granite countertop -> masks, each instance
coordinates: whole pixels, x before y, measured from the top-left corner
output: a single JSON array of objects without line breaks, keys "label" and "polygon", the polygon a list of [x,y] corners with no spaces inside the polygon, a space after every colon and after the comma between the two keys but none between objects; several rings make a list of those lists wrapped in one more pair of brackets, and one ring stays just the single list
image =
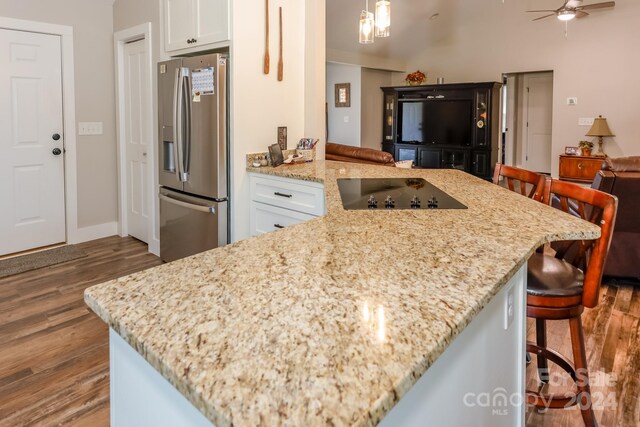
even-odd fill
[{"label": "granite countertop", "polygon": [[[373,425],[379,422],[484,306],[518,270],[539,245],[554,240],[598,237],[599,228],[502,188],[455,170],[411,170],[316,160],[313,164],[252,169],[248,171],[325,183],[327,214],[323,217],[173,262],[90,288],[85,293],[85,302],[217,426],[262,426]],[[465,210],[343,211],[336,182],[339,177],[423,177],[469,207]]]}]

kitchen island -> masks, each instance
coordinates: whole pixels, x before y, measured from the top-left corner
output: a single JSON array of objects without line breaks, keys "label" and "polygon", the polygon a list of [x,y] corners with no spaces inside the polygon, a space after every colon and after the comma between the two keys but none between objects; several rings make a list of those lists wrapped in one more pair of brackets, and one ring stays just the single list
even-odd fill
[{"label": "kitchen island", "polygon": [[[522,312],[525,262],[537,247],[549,241],[598,237],[598,227],[456,170],[413,170],[323,161],[305,165],[248,169],[252,172],[324,183],[327,213],[320,218],[147,270],[88,289],[84,300],[111,327],[112,363],[115,348],[132,348],[199,411],[216,426],[283,425],[372,425],[389,420],[425,378],[437,371],[431,393],[436,395],[502,369],[505,378],[519,389],[524,369],[524,316]],[[336,179],[354,177],[422,177],[468,206],[468,210],[346,211],[342,208]],[[520,311],[508,337],[514,348],[510,360],[521,367],[499,366],[504,350],[490,346],[491,335],[471,328],[493,304],[500,308],[510,285]],[[446,369],[448,350],[476,358],[478,364],[470,367],[479,378],[461,378]],[[465,345],[474,337],[489,344],[473,355]],[[472,399],[450,403],[454,409],[480,405]]]}]

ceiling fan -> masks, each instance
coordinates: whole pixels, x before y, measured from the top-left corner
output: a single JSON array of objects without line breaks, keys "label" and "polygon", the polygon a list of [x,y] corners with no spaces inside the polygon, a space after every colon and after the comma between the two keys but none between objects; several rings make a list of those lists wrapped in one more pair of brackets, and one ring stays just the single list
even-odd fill
[{"label": "ceiling fan", "polygon": [[531,10],[526,12],[540,13],[543,12],[552,12],[552,13],[533,19],[533,21],[541,20],[553,16],[557,16],[558,20],[567,21],[577,18],[582,18],[588,16],[587,10],[595,10],[604,8],[615,7],[615,1],[611,1],[585,5],[582,5],[582,0],[565,0],[563,5],[559,8],[555,10]]}]

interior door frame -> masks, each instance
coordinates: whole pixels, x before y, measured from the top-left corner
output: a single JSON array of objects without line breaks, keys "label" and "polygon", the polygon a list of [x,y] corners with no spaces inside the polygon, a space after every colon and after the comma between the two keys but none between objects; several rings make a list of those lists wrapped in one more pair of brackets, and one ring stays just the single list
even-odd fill
[{"label": "interior door frame", "polygon": [[10,30],[61,36],[62,89],[63,135],[64,150],[65,208],[66,243],[78,243],[85,240],[79,231],[78,222],[77,175],[75,96],[74,53],[73,28],[69,26],[17,19],[4,17],[0,17],[0,28]]},{"label": "interior door frame", "polygon": [[520,136],[522,144],[522,149],[520,161],[520,164],[524,166],[528,161],[527,156],[529,152],[529,124],[529,106],[530,94],[528,82],[530,78],[542,76],[548,74],[551,78],[551,92],[552,90],[550,109],[551,107],[551,136],[550,149],[551,155],[548,161],[550,172],[553,173],[553,126],[554,122],[553,117],[553,108],[554,104],[553,100],[555,75],[553,70],[542,70],[544,71],[529,72],[521,74],[523,91],[522,92],[523,99],[522,104],[523,123]]},{"label": "interior door frame", "polygon": [[159,256],[160,243],[159,239],[158,212],[159,206],[157,196],[158,181],[156,148],[157,132],[154,122],[155,113],[154,106],[154,80],[152,24],[148,22],[114,33],[115,72],[116,76],[116,118],[118,185],[119,193],[118,234],[123,237],[128,236],[128,227],[127,212],[128,208],[127,193],[126,158],[125,99],[125,69],[124,48],[126,43],[140,40],[144,40],[145,52],[147,90],[147,108],[150,113],[147,122],[143,124],[151,138],[147,161],[148,167],[147,188],[149,212],[148,235],[148,251]]}]

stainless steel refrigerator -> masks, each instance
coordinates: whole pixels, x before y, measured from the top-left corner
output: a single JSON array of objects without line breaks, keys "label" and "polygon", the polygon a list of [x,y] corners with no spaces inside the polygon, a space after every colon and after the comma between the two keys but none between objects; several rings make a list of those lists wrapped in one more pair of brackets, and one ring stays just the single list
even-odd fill
[{"label": "stainless steel refrigerator", "polygon": [[167,262],[228,244],[228,192],[228,150],[227,123],[227,56],[219,54],[209,54],[201,56],[176,59],[158,63],[159,164],[160,234],[160,258]]}]

